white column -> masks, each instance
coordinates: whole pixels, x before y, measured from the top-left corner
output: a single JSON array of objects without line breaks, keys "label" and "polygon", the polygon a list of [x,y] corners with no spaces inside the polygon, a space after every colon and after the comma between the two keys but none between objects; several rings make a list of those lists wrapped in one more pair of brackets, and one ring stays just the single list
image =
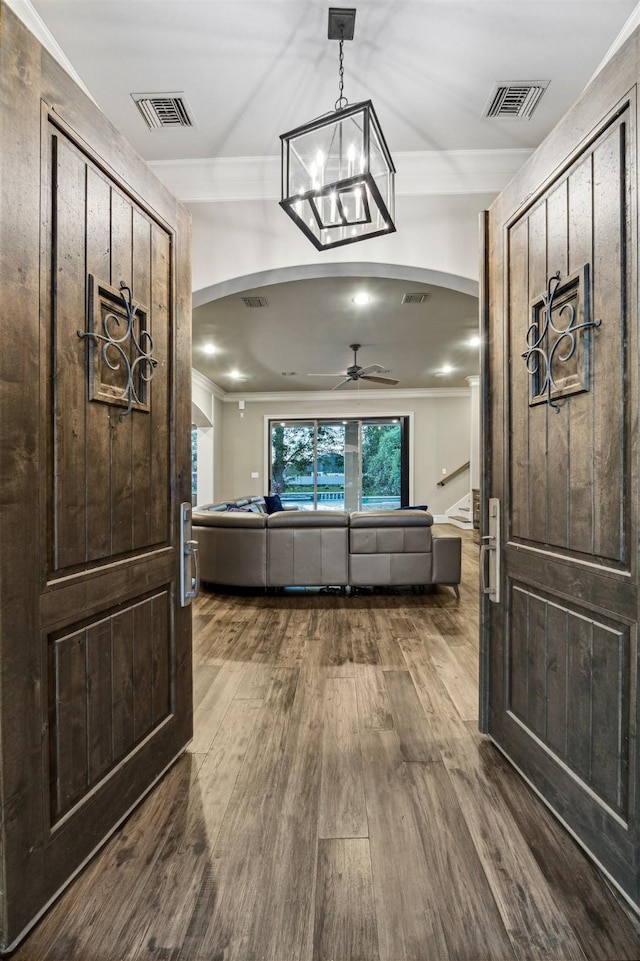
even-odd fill
[{"label": "white column", "polygon": [[479,489],[480,485],[480,393],[479,376],[475,375],[466,378],[471,390],[470,399],[470,489]]}]

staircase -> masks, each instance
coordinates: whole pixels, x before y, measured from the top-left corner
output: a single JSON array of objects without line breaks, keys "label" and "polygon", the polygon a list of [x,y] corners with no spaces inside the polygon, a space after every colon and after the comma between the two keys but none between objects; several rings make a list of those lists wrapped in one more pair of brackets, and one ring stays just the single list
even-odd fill
[{"label": "staircase", "polygon": [[445,511],[445,515],[449,524],[456,527],[467,530],[473,529],[472,498],[470,492]]}]

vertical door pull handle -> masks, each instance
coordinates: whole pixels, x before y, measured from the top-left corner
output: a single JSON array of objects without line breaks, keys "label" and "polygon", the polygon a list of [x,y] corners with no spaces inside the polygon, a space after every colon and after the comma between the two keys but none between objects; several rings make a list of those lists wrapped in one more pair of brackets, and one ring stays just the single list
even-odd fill
[{"label": "vertical door pull handle", "polygon": [[193,568],[191,572],[191,582],[190,589],[186,591],[185,596],[189,600],[197,597],[199,592],[199,565],[198,542],[194,540],[188,540],[185,544],[185,554],[193,559]]},{"label": "vertical door pull handle", "polygon": [[192,505],[188,502],[183,502],[180,506],[180,521],[179,525],[180,539],[179,549],[180,553],[180,602],[183,607],[188,606],[194,598],[198,596],[199,584],[198,543],[192,539]]},{"label": "vertical door pull handle", "polygon": [[[489,533],[481,538],[487,542],[481,546],[481,583],[482,593],[487,595],[493,603],[500,603],[501,563],[500,505],[498,498],[490,498],[488,504],[488,529]],[[488,558],[488,565],[484,564]]]}]

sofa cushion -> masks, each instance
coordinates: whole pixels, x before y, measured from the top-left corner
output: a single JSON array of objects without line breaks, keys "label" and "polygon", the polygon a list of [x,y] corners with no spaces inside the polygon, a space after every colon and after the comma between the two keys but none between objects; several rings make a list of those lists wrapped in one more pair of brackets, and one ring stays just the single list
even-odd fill
[{"label": "sofa cushion", "polygon": [[422,511],[405,510],[407,511],[391,510],[371,512],[354,512],[350,519],[349,549],[351,554],[387,555],[396,554],[419,554],[431,552],[431,535],[432,515]]},{"label": "sofa cushion", "polygon": [[432,583],[432,552],[421,553],[391,553],[369,554],[350,553],[349,558],[349,583],[353,586],[394,586]]},{"label": "sofa cushion", "polygon": [[346,528],[349,524],[349,513],[344,511],[279,511],[268,516],[267,523],[269,528]]},{"label": "sofa cushion", "polygon": [[265,506],[267,514],[271,514],[283,510],[281,498],[279,494],[275,494],[273,495],[265,495],[264,498]]},{"label": "sofa cushion", "polygon": [[226,510],[222,512],[192,512],[192,527],[209,527],[248,528],[265,529],[267,516],[261,513]]},{"label": "sofa cushion", "polygon": [[350,528],[411,527],[416,526],[423,527],[433,525],[433,516],[426,511],[409,509],[383,510],[371,512],[357,511],[350,515]]}]

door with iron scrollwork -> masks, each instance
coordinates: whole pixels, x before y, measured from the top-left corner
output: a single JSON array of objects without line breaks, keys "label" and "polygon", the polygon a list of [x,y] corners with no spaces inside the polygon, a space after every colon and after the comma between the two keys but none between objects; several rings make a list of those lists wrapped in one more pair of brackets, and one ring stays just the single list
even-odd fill
[{"label": "door with iron scrollwork", "polygon": [[609,67],[490,210],[487,223],[484,368],[486,466],[484,496],[500,506],[500,551],[488,540],[489,564],[499,553],[498,592],[484,597],[484,728],[621,889],[637,903],[640,895],[638,852],[637,626],[638,622],[638,385],[635,108],[636,65],[627,57]]},{"label": "door with iron scrollwork", "polygon": [[3,511],[0,516],[0,598],[2,607],[0,659],[0,952],[10,948],[184,749],[191,735],[191,615],[181,602],[180,504],[190,500],[190,216],[0,0],[0,80],[2,84],[0,165],[3,193],[1,284],[6,311],[0,333],[0,381],[4,393],[1,423]]}]

